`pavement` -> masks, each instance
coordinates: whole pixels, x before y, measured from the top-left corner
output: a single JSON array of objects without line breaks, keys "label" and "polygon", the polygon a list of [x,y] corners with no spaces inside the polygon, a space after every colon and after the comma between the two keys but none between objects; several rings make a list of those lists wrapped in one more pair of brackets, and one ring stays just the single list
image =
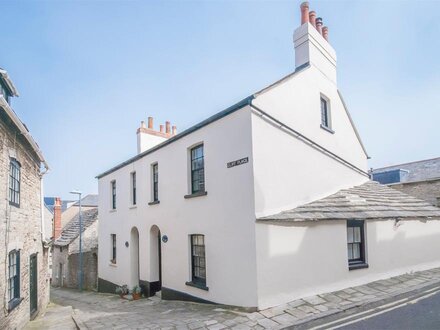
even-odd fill
[{"label": "pavement", "polygon": [[52,303],[50,303],[47,308],[45,313],[34,320],[30,322],[26,325],[25,330],[45,329],[50,330],[77,330],[77,327],[72,317],[73,310],[71,306],[62,306]]},{"label": "pavement", "polygon": [[124,300],[115,295],[92,292],[80,292],[68,289],[51,288],[51,300],[56,304],[73,307],[72,317],[80,329],[238,329],[259,329],[308,328],[309,324],[330,317],[336,318],[359,309],[397,299],[403,295],[435,285],[440,285],[440,267],[430,270],[403,275],[384,280],[377,281],[364,285],[301,299],[279,306],[257,312],[247,313],[214,305],[162,300],[157,296],[133,301]]}]

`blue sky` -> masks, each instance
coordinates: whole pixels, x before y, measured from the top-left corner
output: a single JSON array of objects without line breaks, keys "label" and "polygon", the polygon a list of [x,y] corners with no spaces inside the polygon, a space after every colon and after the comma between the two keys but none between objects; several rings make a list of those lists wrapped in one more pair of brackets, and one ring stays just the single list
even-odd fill
[{"label": "blue sky", "polygon": [[[51,167],[45,181],[46,194],[70,199],[69,190],[79,189],[86,193],[97,192],[96,175],[136,154],[136,129],[141,121],[153,115],[156,125],[169,119],[181,131],[262,88],[294,70],[293,30],[299,25],[299,1],[1,1],[0,6],[3,27],[0,66],[7,70],[20,92],[20,97],[13,100],[13,107],[26,124],[41,147]],[[374,167],[440,156],[440,62],[437,57],[440,50],[440,2],[385,1],[311,1],[310,5],[329,27],[331,42],[338,54],[338,83],[368,151],[371,156],[370,165]]]}]

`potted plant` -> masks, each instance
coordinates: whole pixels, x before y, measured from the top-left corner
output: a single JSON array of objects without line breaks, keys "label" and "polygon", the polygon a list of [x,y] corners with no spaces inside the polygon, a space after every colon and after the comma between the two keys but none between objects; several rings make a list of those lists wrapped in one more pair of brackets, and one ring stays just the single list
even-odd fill
[{"label": "potted plant", "polygon": [[132,294],[133,300],[137,300],[141,298],[141,292],[142,292],[141,288],[137,285],[135,285],[132,290]]},{"label": "potted plant", "polygon": [[117,295],[118,294],[119,294],[121,298],[125,298],[123,297],[129,293],[128,286],[126,285],[121,285],[123,286],[118,286],[115,291]]}]

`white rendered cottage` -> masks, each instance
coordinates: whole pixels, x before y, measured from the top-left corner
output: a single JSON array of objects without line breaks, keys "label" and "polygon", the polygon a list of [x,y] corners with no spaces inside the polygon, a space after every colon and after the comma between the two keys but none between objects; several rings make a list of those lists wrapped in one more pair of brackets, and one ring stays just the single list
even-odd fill
[{"label": "white rendered cottage", "polygon": [[147,296],[161,289],[162,298],[203,301],[259,309],[283,303],[300,297],[354,285],[405,272],[440,265],[440,234],[439,209],[369,181],[367,170],[367,155],[338,89],[336,78],[336,53],[327,40],[327,30],[313,12],[308,13],[308,4],[302,4],[302,24],[294,33],[296,71],[259,92],[177,135],[168,127],[155,132],[152,119],[138,129],[138,155],[99,175],[99,290],[113,292],[116,285],[142,285]]}]

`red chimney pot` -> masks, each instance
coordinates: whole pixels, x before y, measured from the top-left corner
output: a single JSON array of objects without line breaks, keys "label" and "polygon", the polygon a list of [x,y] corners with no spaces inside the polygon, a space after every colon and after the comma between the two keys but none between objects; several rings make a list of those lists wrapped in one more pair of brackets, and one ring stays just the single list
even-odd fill
[{"label": "red chimney pot", "polygon": [[322,24],[323,26],[322,18],[318,17],[317,19],[316,17],[316,28],[318,32],[322,35]]},{"label": "red chimney pot", "polygon": [[322,34],[325,40],[328,41],[328,28],[329,27],[325,26],[323,27],[322,28]]},{"label": "red chimney pot", "polygon": [[153,129],[153,117],[148,117],[148,127],[149,129]]},{"label": "red chimney pot", "polygon": [[316,12],[314,11],[310,11],[309,14],[309,21],[316,29]]},{"label": "red chimney pot", "polygon": [[300,7],[301,9],[301,25],[309,22],[309,3],[307,2],[303,2]]}]

